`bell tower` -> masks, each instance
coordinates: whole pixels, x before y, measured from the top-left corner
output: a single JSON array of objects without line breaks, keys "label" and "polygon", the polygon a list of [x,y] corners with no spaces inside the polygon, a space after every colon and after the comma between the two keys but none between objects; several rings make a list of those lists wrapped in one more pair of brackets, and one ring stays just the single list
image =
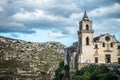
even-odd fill
[{"label": "bell tower", "polygon": [[[94,32],[92,28],[92,21],[90,20],[89,19],[85,10],[83,17],[83,18],[79,23],[79,28],[78,35],[78,39],[79,51],[80,55],[84,54],[82,55],[86,54],[84,55],[87,57],[86,55],[88,55],[93,52],[90,52],[94,50],[92,50],[93,48],[93,34]],[[86,62],[86,60],[82,59],[83,61],[81,62]]]}]

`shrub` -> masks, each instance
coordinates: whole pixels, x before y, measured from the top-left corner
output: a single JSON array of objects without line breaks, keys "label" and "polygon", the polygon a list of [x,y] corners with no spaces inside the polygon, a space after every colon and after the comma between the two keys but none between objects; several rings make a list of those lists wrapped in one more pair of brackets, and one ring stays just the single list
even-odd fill
[{"label": "shrub", "polygon": [[118,76],[115,76],[117,75],[113,72],[109,72],[109,69],[104,65],[99,65],[101,66],[97,65],[90,65],[86,66],[77,71],[74,77],[74,80],[118,80]]}]

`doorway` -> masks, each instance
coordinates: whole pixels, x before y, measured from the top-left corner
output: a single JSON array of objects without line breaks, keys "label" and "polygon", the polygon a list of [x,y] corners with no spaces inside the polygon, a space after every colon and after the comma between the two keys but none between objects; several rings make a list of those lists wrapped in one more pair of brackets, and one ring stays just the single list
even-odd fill
[{"label": "doorway", "polygon": [[111,61],[111,55],[110,54],[106,54],[105,57],[105,63],[110,63]]},{"label": "doorway", "polygon": [[95,57],[95,63],[98,63],[98,57]]}]

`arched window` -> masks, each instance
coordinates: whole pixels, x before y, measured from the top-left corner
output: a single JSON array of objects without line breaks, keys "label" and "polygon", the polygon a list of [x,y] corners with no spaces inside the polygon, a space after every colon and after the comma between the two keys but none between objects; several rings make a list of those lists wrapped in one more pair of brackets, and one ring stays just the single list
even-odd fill
[{"label": "arched window", "polygon": [[120,49],[120,45],[118,45],[118,49]]},{"label": "arched window", "polygon": [[103,41],[103,47],[105,47],[105,43]]},{"label": "arched window", "polygon": [[95,48],[98,48],[98,45],[96,43]]},{"label": "arched window", "polygon": [[86,40],[86,45],[89,45],[89,37],[87,37]]},{"label": "arched window", "polygon": [[89,26],[90,25],[86,24],[86,30],[89,30]]},{"label": "arched window", "polygon": [[98,63],[98,57],[95,57],[95,63]]},{"label": "arched window", "polygon": [[113,47],[113,43],[111,43],[111,47]]}]

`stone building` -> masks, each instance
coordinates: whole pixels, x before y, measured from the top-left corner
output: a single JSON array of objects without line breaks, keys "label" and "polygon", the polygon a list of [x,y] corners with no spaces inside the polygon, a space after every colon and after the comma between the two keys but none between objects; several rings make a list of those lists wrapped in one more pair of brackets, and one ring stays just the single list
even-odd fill
[{"label": "stone building", "polygon": [[111,63],[120,63],[120,42],[116,40],[115,36],[107,33],[108,34],[105,34],[98,36],[94,38],[94,31],[92,27],[92,21],[90,20],[89,19],[86,12],[85,11],[83,18],[79,23],[78,40],[78,42],[72,43],[74,44],[69,47],[65,49],[65,55],[64,60],[65,64],[70,65],[70,68],[80,68],[81,66],[81,64],[92,63],[100,64]]}]

